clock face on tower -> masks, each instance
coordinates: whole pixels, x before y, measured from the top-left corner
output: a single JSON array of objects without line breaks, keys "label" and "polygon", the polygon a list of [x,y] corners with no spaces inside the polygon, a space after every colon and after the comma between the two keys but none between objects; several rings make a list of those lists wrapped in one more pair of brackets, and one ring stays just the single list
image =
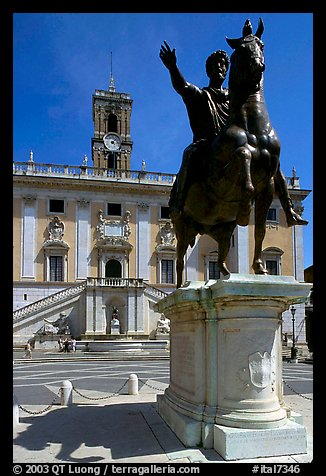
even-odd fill
[{"label": "clock face on tower", "polygon": [[121,139],[118,134],[112,133],[108,133],[103,137],[103,141],[105,146],[109,151],[113,151],[114,152],[119,150],[121,146]]}]

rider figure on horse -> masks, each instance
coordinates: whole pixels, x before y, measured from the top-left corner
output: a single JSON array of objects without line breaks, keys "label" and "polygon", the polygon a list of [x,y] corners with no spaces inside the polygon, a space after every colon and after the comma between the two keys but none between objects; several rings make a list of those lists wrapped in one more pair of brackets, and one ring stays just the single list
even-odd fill
[{"label": "rider figure on horse", "polygon": [[[172,190],[169,203],[171,217],[175,220],[180,217],[186,196],[187,190],[187,181],[190,165],[195,159],[197,152],[203,150],[214,136],[220,133],[227,122],[229,110],[228,90],[221,87],[226,77],[230,61],[226,52],[222,50],[215,51],[206,59],[206,72],[209,79],[209,85],[202,89],[186,81],[177,66],[175,49],[172,50],[165,40],[160,50],[160,57],[163,63],[169,71],[172,84],[177,93],[181,95],[186,107],[193,136],[193,142],[184,151],[181,166]],[[285,213],[288,226],[308,224],[308,222],[295,212],[289,193],[286,180],[279,167],[274,179],[275,189]]]}]

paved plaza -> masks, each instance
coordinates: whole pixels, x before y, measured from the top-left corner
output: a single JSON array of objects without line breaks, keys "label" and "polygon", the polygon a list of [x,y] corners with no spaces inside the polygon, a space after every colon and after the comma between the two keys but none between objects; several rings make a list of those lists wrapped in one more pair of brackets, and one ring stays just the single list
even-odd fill
[{"label": "paved plaza", "polygon": [[[61,362],[50,359],[48,354],[39,354],[35,352],[32,361],[21,360],[21,353],[14,354],[14,392],[21,406],[19,423],[14,429],[14,463],[124,463],[128,464],[149,463],[183,464],[196,463],[226,463],[213,449],[207,450],[200,448],[186,448],[174,434],[157,412],[156,396],[163,393],[169,382],[169,360],[154,359],[121,361],[104,359],[83,360],[81,355],[69,355]],[[312,365],[305,363],[292,364],[284,363],[283,377],[286,383],[284,387],[285,403],[293,410],[301,414],[308,434],[308,454],[245,460],[246,463],[284,463],[292,464],[312,461],[312,440],[313,432],[312,409]],[[62,381],[68,379],[74,385],[73,396],[73,405],[61,407],[58,395]],[[139,379],[139,395],[128,395],[127,379],[130,373],[136,373]]]}]

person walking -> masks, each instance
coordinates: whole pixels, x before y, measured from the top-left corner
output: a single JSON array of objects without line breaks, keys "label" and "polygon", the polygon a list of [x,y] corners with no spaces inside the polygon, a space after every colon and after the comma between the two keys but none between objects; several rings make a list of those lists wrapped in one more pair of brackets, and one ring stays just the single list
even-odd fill
[{"label": "person walking", "polygon": [[58,341],[59,351],[60,352],[62,352],[64,350],[63,346],[63,342],[61,336]]},{"label": "person walking", "polygon": [[28,341],[25,347],[25,353],[24,357],[27,358],[32,359],[32,350],[31,345]]},{"label": "person walking", "polygon": [[72,351],[75,352],[76,352],[76,343],[77,343],[75,338],[73,337],[72,336],[71,343]]}]

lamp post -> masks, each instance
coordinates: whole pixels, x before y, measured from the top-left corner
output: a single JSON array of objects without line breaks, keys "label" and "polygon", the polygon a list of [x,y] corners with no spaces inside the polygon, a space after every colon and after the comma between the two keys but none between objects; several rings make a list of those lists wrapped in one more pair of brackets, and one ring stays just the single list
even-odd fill
[{"label": "lamp post", "polygon": [[293,339],[291,351],[291,360],[296,361],[297,359],[297,349],[295,346],[295,318],[296,308],[293,306],[292,305],[290,309],[292,316],[292,323],[293,335]]}]

